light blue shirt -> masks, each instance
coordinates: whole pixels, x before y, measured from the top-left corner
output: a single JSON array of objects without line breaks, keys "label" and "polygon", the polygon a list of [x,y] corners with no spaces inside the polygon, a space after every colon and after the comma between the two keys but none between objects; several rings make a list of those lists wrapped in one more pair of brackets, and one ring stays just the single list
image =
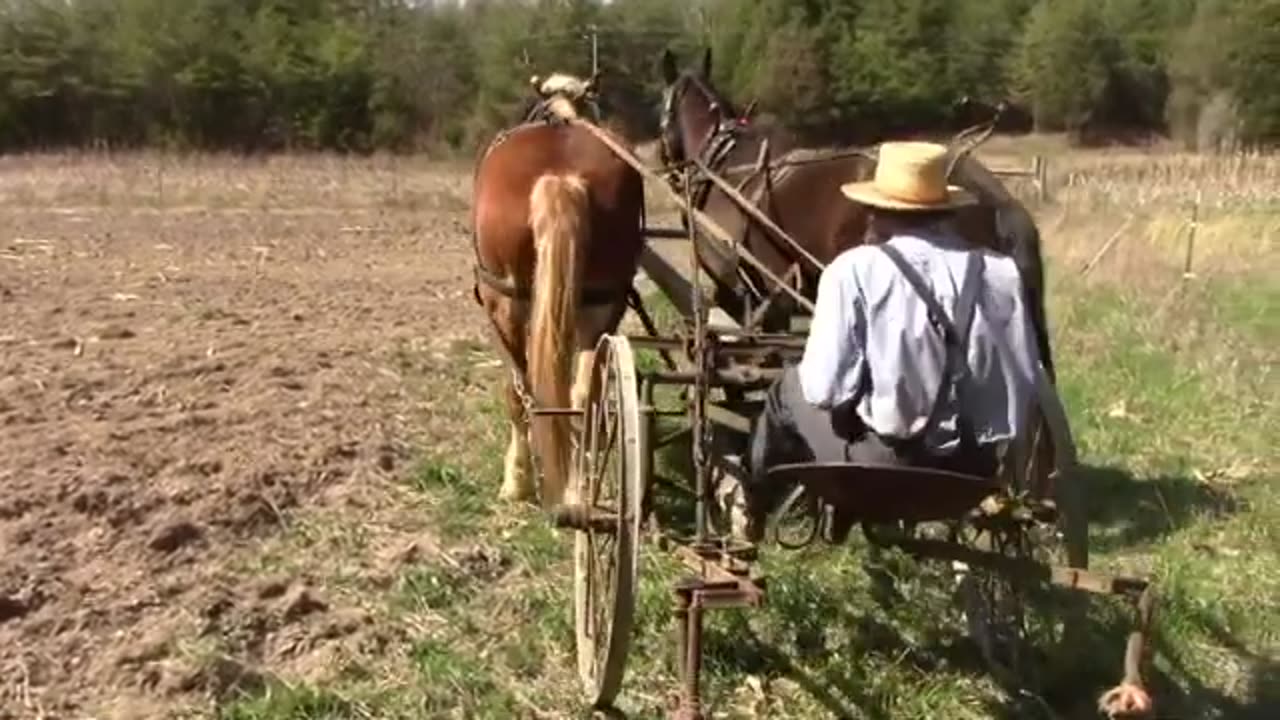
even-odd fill
[{"label": "light blue shirt", "polygon": [[[821,275],[811,326],[798,373],[804,396],[813,405],[829,409],[852,399],[866,363],[872,387],[855,408],[865,424],[882,436],[909,437],[924,427],[946,371],[946,348],[941,332],[929,322],[928,308],[892,261],[877,248],[861,244],[837,256]],[[946,230],[937,229],[925,237],[899,235],[887,241],[916,269],[952,321],[971,252],[984,252],[983,289],[979,292],[968,339],[967,360],[970,374],[966,413],[980,443],[1007,441],[1018,434],[1034,406],[1040,359],[1030,316],[1024,302],[1020,276],[1012,258],[972,247]],[[953,387],[943,399],[939,422],[923,439],[928,447],[948,453],[958,445],[956,392]]]}]

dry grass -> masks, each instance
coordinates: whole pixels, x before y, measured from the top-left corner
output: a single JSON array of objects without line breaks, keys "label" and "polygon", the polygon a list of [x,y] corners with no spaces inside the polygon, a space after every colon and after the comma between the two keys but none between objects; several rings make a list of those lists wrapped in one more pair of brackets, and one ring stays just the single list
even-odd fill
[{"label": "dry grass", "polygon": [[[1028,167],[1030,156],[1039,153],[1048,159],[1050,203],[1036,208],[1045,242],[1045,252],[1057,273],[1079,272],[1114,238],[1114,242],[1089,275],[1107,281],[1137,282],[1155,288],[1180,283],[1190,253],[1190,272],[1204,277],[1248,271],[1270,273],[1280,272],[1280,154],[1195,155],[1184,153],[1125,150],[1068,151],[1048,138],[1030,138],[1031,153],[1003,139],[979,154],[994,167]],[[1029,204],[1036,205],[1034,187],[1019,177],[1008,182]]]},{"label": "dry grass", "polygon": [[121,153],[66,152],[54,154],[34,153],[0,157],[0,205],[37,212],[53,210],[84,212],[108,208],[127,208],[141,212],[268,211],[291,213],[339,213],[352,209],[386,208],[461,211],[469,206],[471,175],[465,164],[433,162],[424,157],[388,155],[363,158],[339,155],[275,155],[255,157],[232,155],[175,155],[155,152]]}]

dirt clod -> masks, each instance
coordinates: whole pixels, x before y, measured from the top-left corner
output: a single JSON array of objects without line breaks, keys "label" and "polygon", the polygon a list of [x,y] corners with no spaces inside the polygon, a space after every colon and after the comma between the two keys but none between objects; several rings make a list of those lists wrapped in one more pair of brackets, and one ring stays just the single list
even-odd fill
[{"label": "dirt clod", "polygon": [[202,529],[193,523],[185,521],[178,521],[164,527],[154,535],[148,544],[150,548],[158,552],[169,553],[173,552],[200,539],[203,535]]},{"label": "dirt clod", "polygon": [[267,679],[261,672],[236,659],[223,656],[212,659],[185,683],[189,686],[202,687],[217,697],[226,697],[235,695],[252,693],[263,688]]},{"label": "dirt clod", "polygon": [[[479,311],[460,299],[472,260],[471,245],[449,225],[453,210],[424,223],[423,208],[388,209],[380,192],[363,195],[344,179],[338,195],[319,199],[331,166],[290,159],[291,168],[202,159],[166,162],[164,199],[153,197],[154,160],[45,158],[7,159],[6,177],[20,177],[34,192],[0,204],[0,223],[11,236],[58,238],[51,254],[29,253],[0,261],[4,316],[0,344],[0,718],[10,707],[15,656],[27,666],[22,697],[51,717],[112,717],[104,708],[138,695],[167,704],[142,717],[183,717],[175,708],[200,696],[261,684],[256,664],[276,656],[284,629],[299,639],[289,662],[305,665],[335,644],[359,644],[363,630],[348,638],[322,578],[263,585],[253,576],[264,543],[299,526],[293,521],[344,499],[343,487],[365,487],[406,464],[407,454],[382,455],[382,447],[405,448],[418,411],[402,377],[383,372],[396,348],[434,346],[458,335],[480,336],[461,316]],[[169,654],[131,653],[158,628],[171,640]],[[175,650],[215,647],[227,657],[213,664]],[[376,252],[366,235],[338,231],[345,224],[381,227]],[[250,248],[271,246],[269,260],[260,263]],[[82,202],[100,192],[112,198],[104,204]]]},{"label": "dirt clod", "polygon": [[147,664],[161,659],[167,656],[170,650],[170,638],[160,637],[149,638],[126,647],[118,654],[117,663],[123,666],[131,666]]},{"label": "dirt clod", "polygon": [[40,598],[38,594],[31,592],[0,594],[0,623],[21,618],[36,609],[40,603]]},{"label": "dirt clod", "polygon": [[285,622],[292,622],[311,614],[327,610],[328,606],[325,602],[318,598],[307,587],[296,587],[285,595],[281,603],[283,610],[282,616]]},{"label": "dirt clod", "polygon": [[115,340],[130,339],[136,337],[136,332],[127,327],[116,325],[105,327],[99,334],[99,337],[104,340]]},{"label": "dirt clod", "polygon": [[257,598],[264,600],[268,600],[277,598],[282,596],[289,590],[290,582],[288,578],[271,577],[265,579],[258,583],[256,590]]}]

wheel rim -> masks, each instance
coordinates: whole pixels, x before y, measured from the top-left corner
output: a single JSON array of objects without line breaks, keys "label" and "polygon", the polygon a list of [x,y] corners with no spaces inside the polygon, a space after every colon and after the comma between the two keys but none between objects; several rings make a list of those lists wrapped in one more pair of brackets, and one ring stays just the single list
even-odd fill
[{"label": "wheel rim", "polygon": [[596,706],[611,703],[620,688],[629,644],[634,602],[633,591],[639,526],[638,405],[636,398],[633,361],[624,338],[607,337],[600,342],[585,409],[585,424],[575,467],[575,482],[581,503],[595,510],[614,514],[616,519],[608,531],[578,530],[575,549],[575,611],[577,628],[579,672],[589,701]]}]

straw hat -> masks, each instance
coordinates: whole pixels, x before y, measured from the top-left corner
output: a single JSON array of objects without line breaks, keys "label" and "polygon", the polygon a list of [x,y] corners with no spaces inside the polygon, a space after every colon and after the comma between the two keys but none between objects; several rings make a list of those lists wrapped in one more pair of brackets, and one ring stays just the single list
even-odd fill
[{"label": "straw hat", "polygon": [[874,180],[841,185],[842,193],[856,202],[884,209],[903,211],[923,211],[956,208],[976,203],[976,197],[963,188],[947,184],[948,155],[946,146],[923,142],[884,142],[880,148]]}]

